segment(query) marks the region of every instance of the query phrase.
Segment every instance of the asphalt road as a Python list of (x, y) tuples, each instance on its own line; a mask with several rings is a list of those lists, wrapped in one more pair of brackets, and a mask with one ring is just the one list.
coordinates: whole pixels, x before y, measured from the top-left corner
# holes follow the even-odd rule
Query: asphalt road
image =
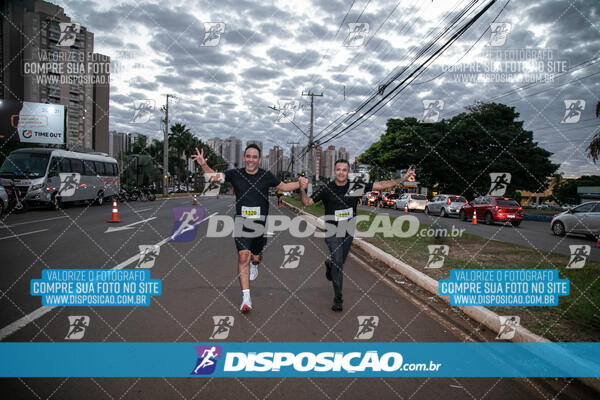
[[(521, 245), (541, 250), (554, 252), (566, 255), (571, 255), (569, 245), (591, 245), (589, 260), (600, 261), (600, 249), (596, 247), (597, 242), (582, 235), (571, 234), (561, 237), (555, 235), (550, 231), (550, 222), (531, 221), (525, 220), (516, 228), (508, 223), (497, 223), (490, 225), (486, 225), (480, 220), (476, 226), (469, 221), (464, 222), (455, 217), (442, 218), (438, 216), (428, 215), (418, 211), (411, 211), (410, 215), (416, 216), (421, 223), (430, 224), (435, 221), (443, 222), (450, 230), (453, 226), (459, 229), (465, 229), (464, 232), (499, 241)], [(404, 214), (403, 210), (396, 210), (389, 208), (378, 209), (373, 207), (359, 206), (361, 209), (395, 216)]]
[[(385, 269), (354, 249), (345, 265), (344, 311), (336, 314), (330, 310), (333, 295), (331, 285), (324, 277), (325, 242), (317, 238), (294, 239), (288, 232), (276, 233), (268, 241), (258, 279), (252, 285), (253, 311), (244, 315), (238, 313), (241, 296), (237, 278), (236, 255), (232, 238), (206, 238), (207, 220), (201, 223), (195, 238), (189, 242), (165, 242), (151, 271), (152, 278), (162, 279), (162, 296), (153, 297), (150, 307), (58, 307), (42, 315), (35, 314), (41, 304), (40, 298), (29, 295), (30, 279), (40, 279), (42, 268), (113, 268), (130, 260), (124, 268), (135, 268), (138, 246), (157, 244), (171, 235), (174, 221), (172, 207), (192, 204), (190, 198), (119, 204), (120, 224), (108, 224), (111, 206), (71, 207), (61, 211), (34, 211), (20, 215), (9, 215), (0, 227), (0, 253), (3, 257), (0, 272), (0, 328), (4, 328), (28, 314), (35, 318), (1, 339), (5, 341), (64, 342), (69, 328), (68, 315), (87, 315), (91, 319), (82, 342), (211, 342), (214, 315), (230, 315), (236, 320), (225, 341), (288, 342), (320, 342), (357, 341), (358, 315), (376, 315), (380, 321), (370, 341), (427, 342), (494, 341), (494, 336), (478, 324), (405, 282), (396, 283), (401, 277), (381, 274)], [(10, 398), (165, 399), (192, 398), (284, 398), (288, 399), (325, 398), (424, 398), (471, 399), (594, 398), (594, 394), (577, 381), (570, 379), (501, 379), (431, 378), (242, 379), (207, 378), (153, 379), (78, 378), (40, 379), (1, 379), (1, 391)], [(199, 205), (206, 209), (205, 216), (234, 213), (232, 197), (202, 199)], [(306, 249), (297, 268), (282, 269), (283, 245), (303, 245)], [(143, 221), (129, 229), (106, 233), (107, 228)], [(286, 208), (276, 209), (272, 201), (271, 214), (291, 214)], [(527, 232), (528, 223), (520, 231)]]

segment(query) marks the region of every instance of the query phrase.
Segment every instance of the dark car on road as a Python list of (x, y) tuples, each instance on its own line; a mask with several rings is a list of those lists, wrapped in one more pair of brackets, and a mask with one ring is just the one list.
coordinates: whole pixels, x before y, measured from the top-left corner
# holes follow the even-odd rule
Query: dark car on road
[(523, 218), (522, 207), (513, 199), (507, 197), (491, 196), (482, 196), (477, 198), (470, 203), (462, 206), (459, 212), (459, 219), (465, 221), (472, 218), (475, 211), (478, 221), (482, 221), (487, 224), (492, 224), (495, 222), (509, 222), (515, 227), (519, 226)]

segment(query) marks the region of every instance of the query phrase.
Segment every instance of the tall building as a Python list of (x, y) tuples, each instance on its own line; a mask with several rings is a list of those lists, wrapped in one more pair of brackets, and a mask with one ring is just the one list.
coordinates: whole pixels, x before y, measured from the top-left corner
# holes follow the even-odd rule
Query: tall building
[(210, 148), (214, 151), (216, 155), (221, 156), (223, 155), (223, 140), (219, 138), (213, 138), (207, 140), (207, 144), (209, 148)]
[(283, 149), (276, 145), (269, 151), (270, 169), (271, 172), (276, 175), (283, 170)]
[(349, 154), (344, 147), (340, 147), (338, 151), (338, 154), (337, 159), (343, 159), (348, 161), (350, 163)]
[(288, 156), (284, 155), (282, 158), (282, 170), (279, 172), (291, 172), (291, 163), (290, 165), (291, 158)]
[(109, 149), (107, 153), (112, 157), (116, 158), (122, 153), (127, 151), (128, 143), (128, 136), (126, 133), (118, 132), (113, 130), (109, 132)]
[(230, 168), (243, 168), (242, 155), (242, 144), (241, 140), (232, 136), (224, 140), (223, 145), (222, 156), (228, 163)]
[(337, 158), (337, 153), (334, 146), (330, 145), (323, 153), (322, 159), (323, 171), (322, 176), (326, 178), (331, 178), (334, 174), (334, 165)]
[(316, 178), (319, 179), (320, 176), (323, 176), (322, 169), (323, 162), (322, 164), (323, 154), (322, 147), (319, 145), (317, 145), (314, 150), (315, 154), (314, 158), (315, 162), (315, 168), (314, 170), (316, 174)]
[(269, 162), (270, 158), (268, 154), (267, 155), (263, 155), (260, 167), (261, 168), (265, 170), (270, 170), (270, 166)]
[(3, 83), (2, 98), (7, 99), (40, 103), (59, 104), (66, 106), (66, 148), (81, 150), (93, 150), (109, 152), (109, 134), (108, 127), (110, 58), (93, 52), (94, 48), (94, 35), (84, 27), (71, 22), (71, 18), (64, 13), (64, 9), (53, 4), (39, 0), (3, 1), (2, 10), (0, 65), (2, 70), (0, 79)]

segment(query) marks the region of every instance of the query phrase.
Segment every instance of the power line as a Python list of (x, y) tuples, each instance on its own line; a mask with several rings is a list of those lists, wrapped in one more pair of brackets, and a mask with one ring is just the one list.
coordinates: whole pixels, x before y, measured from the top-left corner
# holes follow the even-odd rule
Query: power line
[[(359, 126), (395, 98), (399, 94), (415, 79), (424, 72), (425, 68), (438, 57), (448, 48), (494, 4), (497, 0), (492, 0), (485, 6), (465, 24), (461, 27), (438, 49), (397, 85), (385, 96), (350, 124), (334, 135), (326, 140), (322, 144), (326, 143), (344, 134), (349, 132)], [(370, 115), (369, 113), (372, 111), (387, 99), (392, 94), (394, 95)], [(461, 13), (460, 17), (466, 14), (466, 10)], [(446, 29), (447, 33), (453, 27), (451, 26)], [(359, 125), (353, 126), (363, 119)], [(433, 44), (431, 44), (426, 47), (431, 48)], [(452, 25), (456, 25), (455, 21)], [(332, 134), (333, 130), (328, 134)], [(366, 119), (363, 118), (367, 115)]]
[[(439, 39), (441, 35), (445, 34), (451, 27), (455, 25), (460, 18), (473, 7), (476, 1), (471, 1), (450, 23), (446, 25), (446, 28), (433, 39), (429, 41), (427, 45), (424, 46), (424, 48), (429, 48)], [(355, 113), (359, 111), (375, 98), (376, 93), (380, 90), (375, 90), (369, 93), (369, 98), (362, 103), (358, 108)], [(335, 127), (328, 133), (323, 135), (321, 139), (335, 131), (338, 127), (344, 124), (350, 118), (348, 118), (344, 121), (343, 121)], [(419, 56), (419, 54), (415, 54), (411, 59), (408, 65), (404, 69), (408, 68), (415, 63)], [(392, 71), (382, 80), (377, 83), (384, 81), (388, 82), (384, 87), (390, 84), (393, 78), (386, 78), (394, 73)], [(449, 12), (442, 20), (438, 26), (452, 14), (456, 8)], [(396, 7), (399, 5), (397, 3)], [(382, 24), (378, 30), (381, 28)], [(404, 24), (405, 27), (407, 24)], [(382, 85), (379, 85), (380, 88)], [(396, 10), (394, 9), (392, 12)], [(414, 23), (410, 26), (414, 25)]]

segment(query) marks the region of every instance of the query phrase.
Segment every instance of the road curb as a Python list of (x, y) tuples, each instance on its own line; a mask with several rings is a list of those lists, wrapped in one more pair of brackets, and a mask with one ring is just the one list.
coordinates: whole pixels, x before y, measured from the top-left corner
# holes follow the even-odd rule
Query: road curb
[[(438, 281), (428, 276), (377, 247), (361, 238), (354, 238), (353, 245), (358, 247), (372, 257), (384, 263), (397, 271), (416, 284), (449, 304), (449, 296), (440, 296), (438, 293)], [(494, 332), (498, 333), (500, 328), (499, 315), (483, 306), (472, 306), (468, 307), (456, 307), (470, 317)], [(523, 327), (519, 326), (516, 331), (515, 336), (509, 341), (516, 342), (551, 342), (550, 340), (541, 336), (537, 335)], [(284, 201), (284, 203), (287, 207), (306, 218), (306, 220), (319, 228), (323, 229), (325, 225), (323, 221), (313, 215), (306, 212), (299, 208)], [(600, 392), (600, 380), (597, 378), (575, 378), (597, 391)]]

